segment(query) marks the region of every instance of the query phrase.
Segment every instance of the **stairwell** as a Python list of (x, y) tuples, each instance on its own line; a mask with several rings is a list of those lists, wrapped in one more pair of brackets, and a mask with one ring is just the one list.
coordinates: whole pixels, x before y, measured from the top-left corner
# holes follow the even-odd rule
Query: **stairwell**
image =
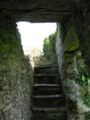
[(32, 120), (67, 120), (67, 118), (65, 106), (65, 99), (63, 91), (61, 82), (59, 73), (58, 68), (58, 66), (46, 66), (42, 67), (35, 67), (34, 72), (34, 82), (33, 86), (32, 103)]

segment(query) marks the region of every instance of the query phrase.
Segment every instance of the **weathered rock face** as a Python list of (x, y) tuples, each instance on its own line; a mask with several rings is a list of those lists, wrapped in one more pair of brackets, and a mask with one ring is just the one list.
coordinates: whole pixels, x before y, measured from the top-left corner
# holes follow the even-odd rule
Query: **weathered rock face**
[[(89, 64), (85, 64), (85, 60), (86, 61), (88, 57), (85, 57), (85, 52), (87, 56), (89, 54), (88, 50), (86, 53), (84, 50), (86, 49), (82, 47), (85, 45), (87, 49), (89, 49), (88, 45), (86, 45), (87, 44), (87, 41), (84, 40), (84, 44), (78, 44), (82, 41), (81, 38), (82, 38), (79, 33), (78, 30), (82, 29), (80, 27), (82, 26), (76, 24), (75, 18), (71, 17), (66, 23), (61, 23), (61, 27), (58, 23), (57, 36), (57, 52), (59, 65), (61, 74), (63, 87), (66, 95), (66, 101), (68, 117), (69, 120), (89, 120), (90, 118), (90, 98), (89, 89), (90, 85), (89, 81), (90, 75), (87, 68), (88, 68), (87, 65)], [(85, 35), (88, 28), (85, 27), (85, 29), (83, 32)], [(62, 37), (61, 38), (60, 40), (60, 33)], [(82, 57), (82, 52), (84, 52), (83, 56)], [(77, 26), (79, 27), (77, 30)]]
[(80, 38), (80, 44), (82, 49), (83, 57), (85, 58), (85, 62), (87, 65), (87, 69), (90, 75), (90, 14), (87, 10), (84, 16), (83, 14), (83, 19), (82, 26), (83, 24), (82, 29), (82, 35), (80, 36), (81, 40)]
[(52, 22), (52, 21), (54, 22), (59, 21), (67, 16), (70, 16), (72, 13), (73, 9), (75, 5), (76, 0), (37, 0), (39, 1), (33, 0), (12, 0), (8, 1), (6, 0), (2, 0), (4, 1), (0, 1), (0, 12), (3, 14), (8, 14), (15, 17), (16, 19), (20, 21), (20, 20), (27, 21), (27, 20), (33, 22), (50, 22), (48, 21)]
[(0, 53), (0, 120), (30, 120), (30, 102), (31, 104), (30, 97), (30, 88), (32, 77), (31, 68), (28, 60), (23, 54), (23, 53), (19, 38), (18, 39), (17, 33), (15, 21), (11, 18), (7, 16), (0, 16)]

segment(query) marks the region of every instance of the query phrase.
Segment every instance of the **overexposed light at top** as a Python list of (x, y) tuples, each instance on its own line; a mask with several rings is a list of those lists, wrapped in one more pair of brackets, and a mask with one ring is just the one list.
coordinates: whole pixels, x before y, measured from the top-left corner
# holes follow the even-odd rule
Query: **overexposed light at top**
[(56, 23), (35, 23), (23, 22), (19, 22), (18, 21), (17, 26), (21, 35), (21, 40), (24, 51), (25, 54), (29, 54), (27, 53), (28, 51), (29, 50), (33, 48), (37, 48), (41, 50), (42, 51), (43, 44), (43, 40), (50, 35), (50, 34), (55, 32), (56, 30)]

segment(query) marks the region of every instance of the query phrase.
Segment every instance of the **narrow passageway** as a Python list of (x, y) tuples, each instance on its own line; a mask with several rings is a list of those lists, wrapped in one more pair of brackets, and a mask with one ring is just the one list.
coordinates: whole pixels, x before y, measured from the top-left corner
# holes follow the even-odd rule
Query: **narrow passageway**
[[(56, 50), (55, 46), (56, 42), (56, 23), (40, 23), (34, 24), (21, 22), (19, 23), (18, 24), (19, 30), (21, 33), (22, 43), (24, 51), (24, 55), (25, 54), (29, 57), (30, 61), (30, 62), (34, 68), (33, 80), (32, 91), (31, 102), (32, 100), (31, 107), (31, 116), (32, 114), (31, 120), (58, 120), (62, 119), (63, 120), (67, 120), (66, 110), (65, 105), (65, 97), (63, 91), (61, 82), (60, 78), (58, 65), (56, 61), (57, 61), (56, 54)], [(25, 32), (25, 28), (26, 30)], [(40, 28), (37, 28), (38, 27)], [(46, 29), (43, 29), (44, 28)]]
[[(1, 0), (0, 3), (0, 65), (0, 120), (90, 120), (90, 0)], [(20, 37), (21, 32), (17, 30), (17, 22), (24, 21), (28, 22), (27, 27), (32, 28), (27, 30), (23, 23), (21, 28), (22, 34)], [(39, 51), (37, 48), (38, 44), (41, 49)], [(32, 51), (31, 49), (32, 45), (34, 47)], [(54, 26), (52, 26), (52, 22), (54, 22)], [(49, 31), (54, 30), (53, 33)], [(32, 25), (38, 25), (35, 27)], [(44, 23), (44, 26), (41, 24)], [(41, 37), (37, 36), (41, 35)], [(50, 24), (46, 23), (49, 22)]]
[(34, 70), (34, 82), (33, 86), (32, 103), (32, 120), (67, 120), (67, 118), (65, 106), (65, 99), (63, 91), (61, 82), (59, 73), (58, 68), (58, 66), (46, 66), (48, 65), (41, 67), (35, 67)]

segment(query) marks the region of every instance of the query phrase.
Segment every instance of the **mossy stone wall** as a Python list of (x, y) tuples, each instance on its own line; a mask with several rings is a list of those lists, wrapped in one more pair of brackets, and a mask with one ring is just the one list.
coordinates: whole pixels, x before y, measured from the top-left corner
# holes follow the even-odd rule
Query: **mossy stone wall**
[(31, 103), (30, 99), (31, 89), (32, 73), (32, 69), (29, 63), (29, 60), (24, 56), (21, 44), (19, 35), (16, 28), (16, 22), (15, 20), (8, 16), (1, 15), (0, 18), (0, 120), (30, 120), (31, 113), (30, 108)]
[[(73, 15), (70, 19), (69, 17), (66, 21), (61, 22), (58, 26), (57, 36), (57, 42), (59, 43), (57, 47), (58, 63), (59, 63), (61, 76), (63, 88), (66, 96), (66, 107), (68, 116), (68, 120), (89, 120), (90, 116), (90, 105), (89, 107), (90, 101), (90, 94), (89, 90), (90, 84), (89, 85), (90, 80), (90, 76), (88, 66), (89, 65), (87, 61), (87, 59), (88, 61), (90, 56), (86, 56), (90, 54), (89, 49), (90, 42), (89, 44), (88, 40), (89, 41), (90, 37), (89, 38), (89, 33), (85, 31), (88, 31), (88, 27), (85, 27), (83, 31), (82, 27), (83, 29), (83, 25), (81, 22), (81, 18), (82, 17), (78, 16), (75, 18)], [(86, 35), (86, 37), (87, 40), (83, 39), (84, 38), (86, 33), (88, 34), (88, 36)], [(82, 42), (81, 44), (82, 40), (84, 41), (83, 44)], [(81, 36), (81, 33), (85, 33), (83, 34)], [(88, 49), (85, 49), (85, 45), (86, 47)], [(85, 23), (86, 25), (86, 22)], [(88, 42), (88, 45), (87, 43)], [(88, 39), (87, 38), (88, 37)]]

